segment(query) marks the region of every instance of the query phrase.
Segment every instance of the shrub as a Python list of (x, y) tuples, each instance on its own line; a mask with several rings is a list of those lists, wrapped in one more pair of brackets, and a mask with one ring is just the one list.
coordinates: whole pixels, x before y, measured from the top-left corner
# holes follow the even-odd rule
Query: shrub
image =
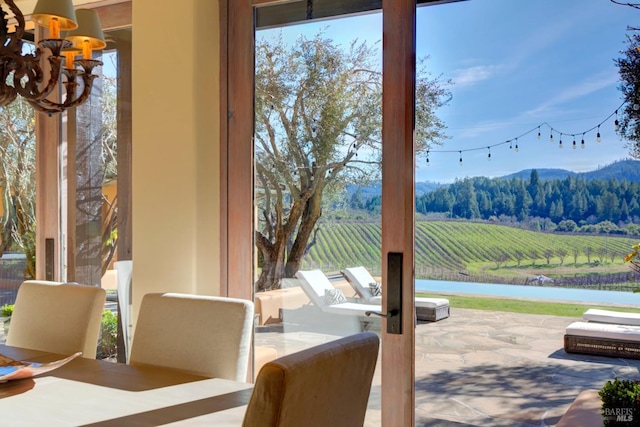
[(613, 381), (608, 381), (599, 392), (602, 402), (602, 414), (604, 422), (604, 426), (630, 426), (637, 425), (640, 418), (640, 382), (637, 380), (620, 380), (616, 377)]
[(97, 358), (103, 359), (115, 356), (117, 353), (117, 315), (109, 310), (104, 310), (103, 312), (101, 321), (100, 338), (97, 351)]
[(3, 317), (11, 317), (13, 312), (14, 306), (13, 304), (5, 304), (1, 307), (0, 308), (0, 316)]

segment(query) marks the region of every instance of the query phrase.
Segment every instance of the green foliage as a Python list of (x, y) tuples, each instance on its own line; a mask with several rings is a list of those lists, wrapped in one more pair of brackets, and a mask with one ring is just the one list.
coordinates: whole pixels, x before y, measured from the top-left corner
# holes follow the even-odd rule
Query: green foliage
[[(640, 419), (640, 382), (637, 380), (620, 380), (616, 378), (612, 381), (608, 381), (599, 392), (602, 402), (602, 413), (604, 422), (604, 426), (611, 426), (636, 425)], [(616, 420), (616, 415), (630, 415), (626, 422)]]
[[(535, 218), (550, 219), (558, 223), (559, 231), (619, 234), (632, 234), (638, 231), (633, 227), (629, 232), (618, 227), (619, 222), (637, 222), (640, 218), (640, 183), (614, 179), (601, 179), (586, 180), (573, 177), (543, 181), (537, 180), (533, 170), (531, 179), (514, 178), (509, 179), (478, 177), (463, 179), (424, 194), (416, 199), (416, 211), (423, 214), (444, 213), (451, 218), (478, 219), (488, 220), (493, 217), (508, 219), (513, 222), (531, 221)], [(369, 201), (364, 201), (364, 207), (368, 206)]]
[(100, 331), (100, 338), (97, 351), (97, 358), (103, 359), (115, 356), (117, 351), (117, 315), (109, 310), (104, 310), (102, 315)]
[(637, 48), (640, 43), (640, 34), (636, 33), (627, 36), (627, 46), (625, 51), (620, 52), (623, 56), (615, 61), (619, 69), (620, 83), (619, 87), (627, 101), (620, 111), (619, 119), (619, 134), (630, 142), (628, 145), (630, 155), (636, 158), (640, 158), (640, 110), (638, 106), (640, 102), (640, 52)]
[(0, 316), (5, 317), (11, 317), (14, 309), (14, 305), (12, 304), (5, 304), (1, 307), (0, 308)]

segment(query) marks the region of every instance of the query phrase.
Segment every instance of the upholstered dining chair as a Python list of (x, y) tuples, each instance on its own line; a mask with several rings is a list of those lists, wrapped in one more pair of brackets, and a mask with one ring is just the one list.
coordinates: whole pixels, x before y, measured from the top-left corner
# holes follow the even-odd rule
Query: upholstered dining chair
[(19, 287), (11, 320), (11, 325), (6, 340), (7, 345), (67, 355), (81, 351), (84, 358), (95, 358), (106, 294), (105, 290), (91, 286), (34, 280), (23, 282)]
[(364, 332), (352, 335), (279, 358), (264, 365), (258, 374), (244, 418), (243, 427), (354, 427), (363, 425), (373, 376), (379, 349), (379, 337), (371, 332)]
[(151, 293), (143, 296), (132, 341), (129, 365), (150, 365), (168, 367), (199, 375), (245, 382), (247, 378), (253, 323), (254, 306), (252, 301), (232, 298), (172, 293)]

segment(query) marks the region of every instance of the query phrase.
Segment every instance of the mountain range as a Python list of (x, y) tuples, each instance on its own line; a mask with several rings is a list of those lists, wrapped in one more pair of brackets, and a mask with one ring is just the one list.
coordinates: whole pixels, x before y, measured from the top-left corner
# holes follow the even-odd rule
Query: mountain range
[[(619, 181), (625, 180), (629, 182), (640, 182), (640, 160), (625, 159), (617, 161), (613, 163), (595, 170), (586, 172), (575, 172), (563, 169), (545, 168), (534, 168), (537, 170), (540, 180), (550, 180), (565, 179), (570, 176), (586, 180), (605, 180), (615, 179)], [(349, 196), (356, 192), (359, 188), (363, 198), (370, 198), (381, 194), (381, 183), (377, 182), (368, 186), (349, 185), (347, 189)], [(426, 181), (428, 182), (416, 182), (416, 196), (431, 192), (439, 187), (447, 185), (441, 183)], [(515, 173), (499, 177), (496, 179), (510, 179), (514, 178), (529, 179), (532, 169), (525, 169)]]

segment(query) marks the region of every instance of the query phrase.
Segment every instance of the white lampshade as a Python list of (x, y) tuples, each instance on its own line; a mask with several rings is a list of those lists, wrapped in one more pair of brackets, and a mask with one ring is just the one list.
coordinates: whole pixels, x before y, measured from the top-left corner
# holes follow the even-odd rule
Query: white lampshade
[(103, 33), (98, 15), (94, 10), (86, 9), (76, 9), (76, 15), (78, 24), (77, 28), (67, 33), (66, 39), (72, 42), (76, 48), (81, 48), (82, 44), (85, 40), (89, 41), (93, 50), (97, 50), (104, 49), (106, 46), (105, 38)]
[(44, 27), (49, 27), (49, 21), (53, 18), (57, 18), (60, 24), (60, 30), (66, 31), (74, 29), (78, 27), (76, 16), (73, 5), (72, 0), (38, 0), (31, 17), (34, 22)]

